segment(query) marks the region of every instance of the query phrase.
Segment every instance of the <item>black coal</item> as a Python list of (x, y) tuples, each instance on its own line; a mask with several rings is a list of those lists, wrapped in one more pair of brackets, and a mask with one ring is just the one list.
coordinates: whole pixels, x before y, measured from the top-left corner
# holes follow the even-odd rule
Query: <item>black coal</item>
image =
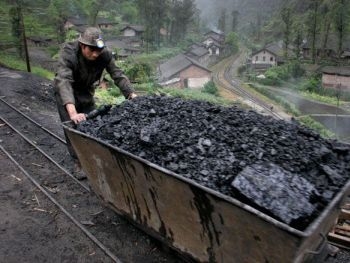
[(278, 120), (236, 107), (222, 107), (205, 102), (162, 96), (141, 96), (113, 108), (107, 115), (90, 120), (78, 125), (77, 129), (192, 180), (202, 185), (242, 201), (298, 229), (305, 229), (319, 214), (348, 181), (350, 176), (350, 147), (342, 143), (321, 138), (318, 134), (294, 121), (290, 123)]

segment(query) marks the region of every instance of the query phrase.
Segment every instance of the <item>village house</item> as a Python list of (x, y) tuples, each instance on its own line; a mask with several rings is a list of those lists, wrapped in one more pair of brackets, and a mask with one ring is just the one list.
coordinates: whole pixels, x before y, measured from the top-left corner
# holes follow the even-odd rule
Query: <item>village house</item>
[(117, 39), (106, 39), (106, 45), (108, 48), (110, 50), (116, 54), (116, 59), (119, 60), (123, 60), (132, 55), (140, 54), (142, 51), (140, 48), (132, 46), (126, 41), (121, 40), (116, 38)]
[(263, 48), (252, 53), (249, 62), (251, 67), (256, 70), (265, 70), (273, 66), (277, 66), (282, 64), (284, 63), (283, 54), (283, 49), (281, 45), (277, 43), (273, 43), (268, 45)]
[(219, 56), (221, 52), (224, 48), (225, 44), (225, 36), (224, 34), (213, 31), (208, 31), (204, 36), (204, 40), (203, 38), (202, 43), (208, 50), (210, 55), (214, 55)]
[[(66, 20), (64, 27), (66, 31), (67, 30), (73, 29), (80, 33), (84, 32), (84, 31), (89, 25), (88, 19), (85, 17), (71, 17)], [(117, 23), (106, 18), (97, 18), (96, 21), (96, 25), (101, 29), (109, 30), (114, 28), (118, 24)]]
[(122, 36), (127, 37), (137, 37), (142, 38), (142, 36), (144, 32), (145, 31), (144, 26), (140, 25), (126, 25), (120, 30), (122, 34)]
[(322, 69), (322, 85), (324, 88), (328, 88), (339, 89), (339, 91), (345, 91), (350, 92), (350, 67), (343, 67), (327, 66)]
[(27, 40), (29, 45), (40, 46), (48, 46), (51, 42), (52, 44), (52, 38), (45, 37), (39, 36), (30, 36), (26, 37)]
[(203, 44), (199, 44), (195, 43), (196, 44), (192, 44), (185, 53), (185, 55), (197, 61), (203, 65), (207, 67), (210, 59), (210, 53), (207, 48), (205, 48)]
[(208, 82), (212, 79), (212, 72), (198, 62), (191, 58), (183, 54), (179, 54), (160, 65), (158, 69), (159, 79), (160, 85), (164, 87), (168, 86), (180, 88), (190, 88), (197, 89), (201, 88)]
[[(316, 58), (321, 58), (334, 60), (338, 58), (338, 56), (345, 61), (349, 61), (350, 43), (350, 36), (347, 36), (343, 41), (342, 50), (340, 50), (338, 55), (338, 37), (334, 34), (330, 34), (325, 45), (324, 37), (319, 34), (316, 37), (315, 45), (315, 49)], [(310, 38), (304, 41), (302, 48), (303, 59), (312, 59), (312, 42)]]

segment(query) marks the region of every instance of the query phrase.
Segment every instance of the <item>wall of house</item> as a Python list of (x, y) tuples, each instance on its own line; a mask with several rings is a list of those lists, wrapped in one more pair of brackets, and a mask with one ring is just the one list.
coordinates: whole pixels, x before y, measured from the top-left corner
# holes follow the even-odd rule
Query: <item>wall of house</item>
[(201, 88), (205, 85), (204, 84), (211, 80), (211, 73), (201, 68), (194, 65), (191, 65), (191, 66), (184, 70), (185, 71), (180, 72), (179, 76), (181, 80), (181, 83), (183, 83), (183, 87), (186, 87), (186, 84), (188, 88)]
[(343, 90), (350, 91), (350, 76), (344, 76), (325, 74), (325, 72), (322, 76), (322, 83), (323, 87), (328, 88), (338, 88), (338, 87), (340, 83), (340, 89)]
[(252, 64), (263, 64), (270, 65), (274, 66), (277, 65), (276, 56), (273, 54), (265, 50), (262, 51), (257, 53), (252, 56)]

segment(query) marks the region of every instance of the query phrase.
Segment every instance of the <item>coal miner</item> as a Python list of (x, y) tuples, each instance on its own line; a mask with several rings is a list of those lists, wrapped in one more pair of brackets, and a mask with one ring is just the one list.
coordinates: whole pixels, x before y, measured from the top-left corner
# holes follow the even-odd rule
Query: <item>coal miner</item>
[[(63, 47), (60, 53), (56, 75), (54, 81), (54, 89), (59, 115), (62, 122), (71, 120), (76, 124), (86, 120), (86, 114), (95, 109), (94, 93), (96, 88), (99, 84), (103, 71), (106, 70), (119, 88), (127, 100), (136, 97), (135, 93), (128, 78), (124, 74), (122, 70), (115, 65), (115, 61), (112, 52), (107, 49), (103, 40), (101, 31), (97, 28), (93, 27), (89, 27), (85, 31), (76, 41), (66, 43)], [(68, 149), (71, 156), (77, 160), (76, 155), (66, 135)]]

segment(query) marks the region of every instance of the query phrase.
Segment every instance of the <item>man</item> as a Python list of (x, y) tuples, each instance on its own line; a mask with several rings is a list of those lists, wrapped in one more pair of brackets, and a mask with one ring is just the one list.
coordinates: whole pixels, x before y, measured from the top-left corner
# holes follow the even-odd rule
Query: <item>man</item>
[[(54, 81), (54, 90), (59, 114), (62, 121), (72, 121), (76, 124), (86, 120), (86, 114), (95, 108), (94, 94), (104, 69), (108, 72), (116, 85), (118, 86), (125, 98), (132, 99), (136, 96), (129, 80), (124, 74), (122, 70), (116, 66), (114, 58), (111, 52), (105, 48), (105, 44), (102, 37), (101, 31), (97, 28), (89, 26), (77, 41), (66, 43), (61, 51), (58, 63), (57, 72)], [(67, 144), (69, 152), (73, 158), (77, 159), (76, 155), (66, 135)]]

